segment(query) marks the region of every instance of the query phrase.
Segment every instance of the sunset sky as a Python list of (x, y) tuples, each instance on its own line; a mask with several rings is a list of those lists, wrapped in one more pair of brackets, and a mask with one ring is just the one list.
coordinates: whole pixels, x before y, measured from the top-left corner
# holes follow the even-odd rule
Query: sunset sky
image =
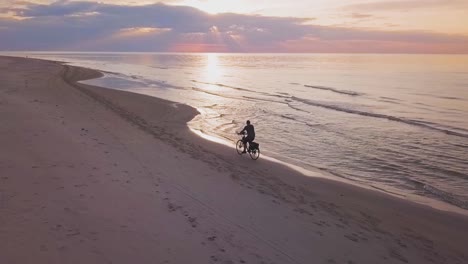
[(223, 0), (105, 1), (10, 1), (0, 0), (0, 50), (67, 51), (162, 51), (185, 52), (332, 52), (413, 53), (468, 53), (468, 4), (468, 0), (302, 0)]

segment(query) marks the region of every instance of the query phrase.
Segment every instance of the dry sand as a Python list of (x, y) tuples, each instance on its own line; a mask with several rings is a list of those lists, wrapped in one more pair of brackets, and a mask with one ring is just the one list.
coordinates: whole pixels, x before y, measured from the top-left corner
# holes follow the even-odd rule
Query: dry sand
[(468, 219), (464, 216), (440, 211), (380, 193), (328, 180), (306, 177), (281, 165), (261, 159), (257, 161), (236, 154), (234, 149), (204, 140), (191, 133), (185, 124), (198, 113), (193, 108), (151, 97), (74, 83), (78, 80), (99, 77), (99, 72), (40, 60), (0, 57), (0, 264), (85, 263), (280, 263), (468, 263)]

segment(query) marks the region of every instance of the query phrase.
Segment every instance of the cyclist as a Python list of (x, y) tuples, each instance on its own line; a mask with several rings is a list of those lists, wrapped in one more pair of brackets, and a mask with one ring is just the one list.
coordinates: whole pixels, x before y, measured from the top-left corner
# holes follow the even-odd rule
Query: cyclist
[(255, 130), (253, 124), (252, 126), (249, 120), (247, 120), (246, 123), (247, 124), (241, 132), (239, 132), (239, 135), (243, 134), (246, 132), (247, 132), (247, 136), (242, 139), (244, 147), (244, 149), (242, 153), (246, 153), (247, 145), (246, 143), (249, 142), (249, 144), (254, 141), (255, 137)]

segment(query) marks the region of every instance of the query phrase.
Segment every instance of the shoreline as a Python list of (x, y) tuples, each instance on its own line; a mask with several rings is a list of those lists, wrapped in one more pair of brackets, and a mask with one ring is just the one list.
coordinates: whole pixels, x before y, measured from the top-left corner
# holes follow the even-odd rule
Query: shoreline
[[(340, 177), (314, 166), (310, 165), (307, 168), (304, 164), (300, 165), (300, 162), (295, 163), (293, 159), (281, 157), (274, 157), (263, 154), (261, 156), (269, 161), (280, 164), (309, 177), (315, 177), (351, 185), (356, 187), (378, 192), (410, 202), (425, 206), (428, 206), (439, 211), (457, 213), (468, 217), (468, 210), (446, 201), (440, 198), (432, 198), (407, 192), (384, 185), (380, 186), (378, 183), (366, 184), (357, 182), (347, 178)], [(193, 119), (187, 122), (187, 124), (191, 131), (204, 139), (230, 147), (232, 147), (233, 143), (222, 137), (218, 137), (214, 134), (209, 134), (204, 131), (190, 127), (190, 122), (197, 118), (197, 116), (203, 114), (196, 107), (182, 102), (172, 102), (175, 104), (183, 104), (192, 107), (198, 111), (198, 115), (195, 115)], [(91, 85), (113, 90), (124, 91), (152, 97), (164, 100), (168, 100), (156, 96), (143, 93), (134, 92), (124, 89), (88, 84)], [(103, 74), (97, 78), (104, 78), (106, 73), (116, 74), (112, 72), (108, 72), (97, 69), (92, 69)], [(60, 62), (68, 65), (74, 62)], [(82, 66), (75, 65), (75, 67), (80, 67)], [(47, 59), (42, 59), (47, 61)]]
[[(12, 105), (6, 113), (30, 112), (28, 101), (40, 105), (35, 113), (45, 121), (37, 126), (55, 131), (55, 136), (44, 135), (45, 142), (64, 137), (63, 145), (54, 145), (64, 162), (76, 159), (77, 163), (67, 173), (75, 176), (72, 180), (55, 171), (56, 167), (34, 165), (30, 168), (43, 166), (46, 174), (61, 178), (64, 183), (78, 179), (84, 182), (91, 173), (101, 184), (84, 183), (89, 190), (84, 197), (108, 194), (109, 196), (71, 203), (64, 212), (62, 207), (68, 195), (48, 188), (54, 184), (54, 180), (45, 180), (44, 186), (52, 197), (57, 196), (58, 211), (45, 212), (49, 224), (55, 220), (83, 205), (89, 208), (83, 212), (79, 210), (71, 215), (100, 230), (106, 229), (106, 223), (97, 220), (113, 217), (122, 221), (130, 214), (137, 220), (125, 222), (126, 227), (142, 221), (141, 231), (153, 231), (156, 215), (144, 213), (141, 206), (148, 207), (144, 201), (155, 207), (166, 224), (156, 228), (158, 234), (170, 241), (173, 234), (164, 234), (163, 227), (173, 231), (180, 240), (169, 242), (175, 252), (185, 252), (186, 256), (176, 256), (162, 252), (156, 259), (177, 258), (176, 263), (183, 263), (181, 258), (196, 259), (195, 263), (208, 263), (217, 260), (237, 262), (236, 256), (243, 255), (247, 263), (260, 263), (256, 256), (262, 256), (262, 261), (276, 263), (302, 263), (326, 261), (361, 263), (375, 263), (381, 261), (392, 263), (466, 263), (468, 257), (462, 252), (467, 240), (459, 230), (467, 230), (468, 218), (455, 213), (441, 211), (382, 193), (324, 179), (306, 177), (280, 164), (262, 160), (257, 161), (254, 168), (251, 161), (234, 155), (231, 149), (195, 135), (186, 125), (196, 114), (196, 110), (189, 106), (138, 94), (80, 84), (78, 80), (100, 76), (97, 71), (41, 60), (0, 57), (2, 78), (14, 78), (2, 88), (7, 91), (19, 83), (24, 83), (24, 89), (7, 95), (0, 106)], [(44, 143), (28, 137), (15, 138), (16, 134), (2, 127), (10, 142), (6, 149), (17, 147), (23, 155), (10, 157), (1, 168), (3, 174), (17, 174), (19, 183), (9, 177), (4, 181), (8, 189), (0, 189), (2, 197), (22, 188), (29, 178), (22, 177), (21, 166), (14, 167), (15, 159), (28, 159), (31, 146), (20, 142), (25, 139), (29, 144), (38, 145)], [(115, 251), (115, 247), (124, 249), (128, 242), (136, 242), (142, 249), (154, 244), (151, 239), (143, 241), (118, 228), (104, 232), (104, 242), (96, 247), (119, 264), (136, 257), (127, 250)], [(35, 202), (48, 201), (49, 197), (39, 193), (36, 198), (3, 201), (1, 209), (15, 214), (4, 215), (6, 226), (0, 234), (11, 237), (17, 234), (14, 224), (18, 217), (25, 220), (20, 226), (33, 227), (40, 221), (33, 215), (26, 219), (23, 212), (15, 210), (15, 204), (34, 209)], [(104, 208), (120, 195), (122, 184), (131, 186), (124, 189), (139, 210), (127, 208), (129, 201), (124, 201), (109, 213), (93, 209)], [(52, 158), (46, 149), (36, 147), (30, 159), (40, 163)], [(13, 260), (21, 256), (13, 241), (0, 246), (11, 249), (6, 257), (1, 252), (0, 259)], [(93, 131), (85, 127), (79, 128), (82, 123), (98, 131), (88, 140), (68, 142), (71, 131), (78, 131), (81, 139)], [(59, 123), (46, 121), (50, 117), (45, 113), (66, 113), (72, 116)], [(117, 233), (127, 238), (113, 248), (106, 247)], [(8, 126), (34, 129), (29, 124), (7, 119)], [(86, 251), (86, 246), (71, 247), (75, 241), (67, 241), (67, 247), (76, 254)], [(98, 173), (114, 168), (116, 163), (124, 168), (114, 180), (114, 172)], [(55, 250), (50, 249), (44, 253), (41, 249), (37, 254), (54, 263), (51, 258)], [(153, 252), (140, 250), (140, 260), (146, 264)], [(63, 111), (53, 104), (53, 100), (70, 102)], [(98, 169), (77, 167), (98, 160)], [(20, 242), (33, 245), (35, 241), (28, 242), (26, 234), (19, 238)], [(42, 83), (37, 84), (26, 79), (32, 76)], [(106, 155), (117, 152), (119, 157), (109, 159)], [(96, 149), (102, 151), (103, 156), (88, 158), (97, 154)], [(44, 236), (52, 239), (55, 234), (45, 232)], [(69, 123), (75, 129), (61, 128)], [(37, 85), (37, 90), (29, 89), (30, 85)], [(2, 156), (11, 156), (4, 151)], [(77, 152), (69, 153), (74, 147)], [(88, 263), (94, 259), (88, 256)]]
[[(464, 216), (468, 216), (468, 210), (456, 206), (443, 201), (427, 197), (409, 194), (402, 192), (387, 190), (382, 187), (371, 185), (367, 185), (352, 181), (352, 180), (331, 175), (324, 175), (328, 172), (317, 169), (314, 171), (295, 164), (262, 154), (262, 157), (268, 161), (284, 166), (301, 174), (307, 177), (310, 177), (322, 179), (349, 185), (355, 187), (377, 192), (394, 198), (403, 200), (407, 202), (428, 207), (441, 212), (448, 212), (458, 214)], [(221, 144), (228, 147), (232, 147), (227, 140), (210, 135), (203, 132), (190, 128), (198, 136), (210, 141)], [(408, 195), (413, 198), (407, 198)]]
[[(280, 163), (304, 174), (314, 177), (320, 177), (334, 181), (346, 183), (355, 186), (375, 191), (382, 192), (389, 195), (400, 198), (419, 204), (432, 207), (438, 210), (453, 212), (464, 215), (468, 215), (468, 211), (463, 201), (448, 195), (444, 195), (444, 189), (440, 195), (439, 190), (425, 192), (427, 186), (420, 189), (400, 189), (391, 185), (387, 185), (377, 180), (360, 182), (347, 178), (342, 175), (335, 175), (332, 171), (311, 164), (303, 163), (296, 159), (285, 157), (281, 155), (272, 153), (272, 157), (271, 161)], [(216, 137), (216, 134), (210, 134), (203, 130), (198, 133), (193, 129), (195, 133), (209, 140), (227, 145), (232, 143), (227, 141), (225, 137)], [(126, 89), (115, 88), (110, 85), (100, 82), (93, 83), (93, 80), (90, 80), (89, 85), (100, 86), (114, 90), (127, 91)], [(160, 98), (159, 95), (149, 94), (142, 92), (130, 91), (132, 92), (144, 95), (148, 95), (153, 97)], [(99, 78), (107, 77), (107, 73), (116, 74), (98, 69), (93, 69), (105, 74)], [(89, 65), (77, 63), (74, 66), (89, 68)], [(75, 63), (66, 61), (59, 61), (72, 66)], [(196, 108), (198, 107), (176, 100), (179, 103), (185, 104)], [(424, 192), (424, 195), (416, 194), (418, 192)], [(189, 122), (189, 128), (191, 122), (197, 118), (198, 116)], [(427, 188), (431, 189), (434, 187), (430, 185)], [(49, 59), (42, 59), (45, 60), (54, 61)], [(420, 185), (425, 185), (421, 181)], [(164, 100), (173, 100), (167, 98)]]

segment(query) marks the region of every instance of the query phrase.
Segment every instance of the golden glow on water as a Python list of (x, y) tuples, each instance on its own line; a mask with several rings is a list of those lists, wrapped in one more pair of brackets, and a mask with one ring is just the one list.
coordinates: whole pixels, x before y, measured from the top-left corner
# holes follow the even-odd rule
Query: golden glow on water
[(222, 71), (220, 66), (219, 65), (219, 55), (214, 53), (208, 53), (210, 54), (206, 54), (206, 64), (204, 72), (204, 76), (207, 81), (211, 83), (215, 83), (218, 82), (221, 76)]
[[(199, 72), (199, 80), (202, 81), (198, 83), (192, 88), (201, 92), (196, 94), (197, 100), (204, 102), (208, 104), (221, 104), (227, 99), (219, 95), (221, 87), (216, 84), (222, 83), (222, 75), (224, 74), (222, 68), (219, 64), (219, 54), (213, 53), (207, 53), (202, 55), (202, 67)], [(209, 116), (213, 110), (208, 108), (206, 109), (199, 109), (202, 113), (207, 110), (207, 113), (202, 114), (205, 116)], [(215, 112), (215, 116), (220, 115)]]

